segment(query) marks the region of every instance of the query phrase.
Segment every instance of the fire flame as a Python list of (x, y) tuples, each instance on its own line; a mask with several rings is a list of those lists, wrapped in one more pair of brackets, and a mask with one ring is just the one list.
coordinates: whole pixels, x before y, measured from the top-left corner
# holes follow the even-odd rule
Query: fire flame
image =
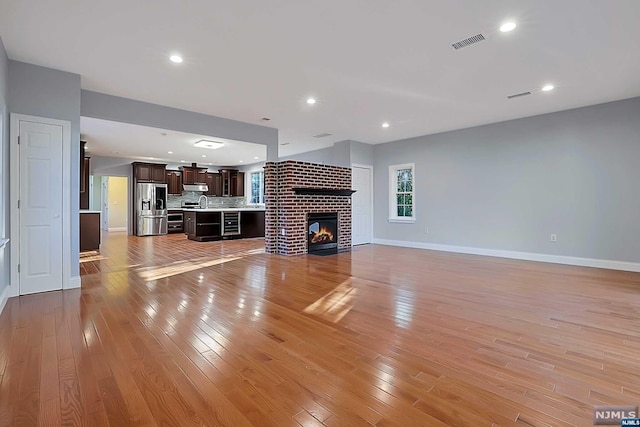
[(325, 227), (321, 227), (319, 231), (313, 235), (311, 242), (314, 243), (326, 243), (333, 242), (334, 238), (333, 233), (326, 228)]

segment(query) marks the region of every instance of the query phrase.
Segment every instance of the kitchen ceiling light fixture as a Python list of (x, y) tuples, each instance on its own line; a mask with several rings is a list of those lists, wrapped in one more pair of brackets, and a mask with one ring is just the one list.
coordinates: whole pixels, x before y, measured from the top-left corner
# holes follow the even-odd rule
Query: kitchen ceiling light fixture
[(389, 128), (390, 126), (391, 125), (387, 122), (383, 122), (385, 123), (382, 123), (382, 127), (385, 128)]
[(254, 156), (254, 159), (257, 160), (260, 158), (258, 156)]
[(307, 104), (312, 105), (316, 103), (316, 99), (311, 97), (306, 100), (306, 102)]
[(173, 154), (173, 151), (168, 151), (168, 154)]
[(183, 58), (180, 55), (176, 54), (172, 54), (169, 58), (171, 62), (176, 63), (178, 64), (183, 62)]
[(213, 149), (218, 149), (224, 146), (224, 144), (223, 143), (209, 140), (203, 140), (205, 139), (197, 141), (194, 145), (195, 147)]
[(243, 163), (244, 161), (243, 160), (239, 160), (239, 163)]
[(202, 155), (203, 159), (204, 158), (208, 157), (206, 155)]
[(542, 91), (549, 92), (547, 91), (552, 91), (554, 88), (554, 86), (550, 84), (548, 84), (542, 87)]

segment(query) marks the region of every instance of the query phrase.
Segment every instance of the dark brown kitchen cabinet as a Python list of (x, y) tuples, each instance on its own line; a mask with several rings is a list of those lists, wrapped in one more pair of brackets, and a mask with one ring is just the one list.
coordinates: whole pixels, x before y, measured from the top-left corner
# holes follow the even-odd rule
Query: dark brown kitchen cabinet
[(232, 196), (234, 196), (239, 197), (244, 196), (244, 172), (237, 172), (237, 173), (231, 176), (232, 184), (231, 183), (232, 191)]
[(101, 233), (100, 228), (100, 212), (86, 212), (84, 213), (80, 213), (80, 229), (79, 233), (80, 237), (80, 252), (99, 250), (101, 237), (100, 236)]
[[(85, 157), (86, 147), (85, 149), (86, 141), (81, 141), (80, 152), (80, 157), (79, 155), (80, 163), (80, 193), (86, 192), (88, 188), (88, 181), (89, 172), (86, 166), (87, 163), (84, 161)], [(85, 174), (87, 178), (85, 183)]]
[(244, 238), (265, 237), (265, 211), (259, 211), (241, 211), (241, 237)]
[(90, 163), (90, 158), (85, 156), (86, 148), (85, 150), (86, 141), (81, 141), (80, 156), (80, 188), (79, 209), (89, 209), (89, 185)]
[(202, 184), (206, 183), (207, 175), (207, 169), (198, 168), (196, 172), (196, 178), (195, 183), (198, 184)]
[(228, 169), (221, 169), (220, 172), (222, 182), (221, 183), (221, 196), (244, 196), (244, 172), (239, 172), (238, 170)]
[(166, 181), (168, 189), (168, 194), (175, 195), (182, 195), (182, 175), (181, 171), (171, 170), (166, 170)]
[(166, 165), (152, 165), (152, 181), (156, 183), (165, 183), (166, 177)]
[(184, 167), (186, 168), (182, 168), (182, 176), (183, 184), (187, 185), (191, 185), (194, 184), (195, 180), (196, 171), (194, 168), (190, 168)]
[(186, 211), (184, 214), (184, 229), (188, 239), (203, 242), (205, 241), (218, 240), (222, 239), (221, 231), (222, 227), (221, 216), (221, 212), (198, 212)]
[(208, 191), (206, 193), (207, 196), (221, 196), (222, 192), (221, 185), (222, 179), (220, 174), (215, 172), (208, 172), (206, 175), (206, 183), (208, 187)]
[(166, 179), (166, 164), (154, 164), (150, 163), (134, 162), (133, 165), (135, 181), (140, 182), (144, 182), (165, 183)]
[(199, 168), (195, 163), (190, 166), (181, 167), (182, 175), (182, 180), (183, 184), (187, 185), (200, 184), (206, 183), (207, 168)]
[(183, 215), (183, 229), (185, 234), (190, 235), (195, 235), (195, 212), (184, 212)]

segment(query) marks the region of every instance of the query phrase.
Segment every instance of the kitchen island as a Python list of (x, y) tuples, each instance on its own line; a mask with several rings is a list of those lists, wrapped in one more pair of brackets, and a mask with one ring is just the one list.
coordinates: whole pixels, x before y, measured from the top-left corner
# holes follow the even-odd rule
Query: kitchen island
[(79, 248), (80, 252), (95, 251), (99, 250), (101, 239), (100, 219), (101, 211), (89, 210), (80, 210), (80, 221), (79, 219), (80, 228), (79, 232), (80, 242)]
[(265, 233), (265, 208), (183, 208), (184, 227), (184, 231), (187, 235), (188, 239), (202, 242), (216, 240), (238, 238), (243, 238), (264, 237)]

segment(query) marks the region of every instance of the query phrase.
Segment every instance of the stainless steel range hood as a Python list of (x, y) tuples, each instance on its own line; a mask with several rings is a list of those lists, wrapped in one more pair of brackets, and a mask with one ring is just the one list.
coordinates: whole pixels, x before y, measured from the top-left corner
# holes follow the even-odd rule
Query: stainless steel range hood
[(183, 190), (185, 191), (198, 192), (207, 192), (209, 187), (205, 184), (184, 184), (183, 186)]

